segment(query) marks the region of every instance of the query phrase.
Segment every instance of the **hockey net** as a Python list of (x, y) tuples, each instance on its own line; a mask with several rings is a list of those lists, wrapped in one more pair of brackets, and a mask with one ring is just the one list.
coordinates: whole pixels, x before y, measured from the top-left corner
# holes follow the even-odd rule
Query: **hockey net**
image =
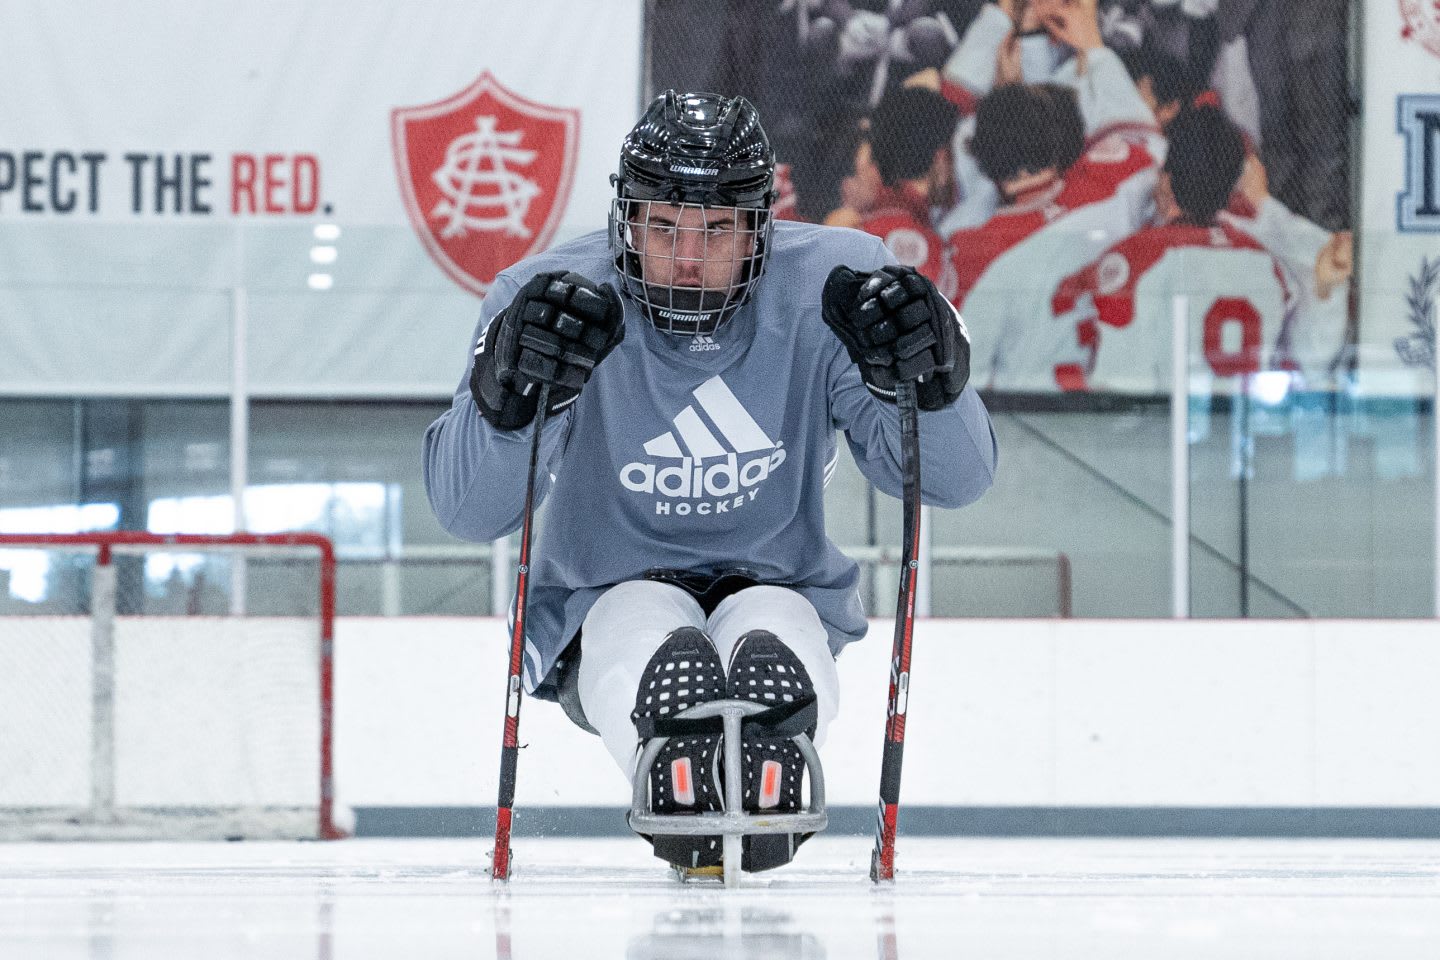
[(142, 839), (331, 838), (343, 835), (334, 821), (331, 745), (334, 554), (329, 540), (319, 535), (159, 535), (124, 533), (0, 536), (0, 839)]

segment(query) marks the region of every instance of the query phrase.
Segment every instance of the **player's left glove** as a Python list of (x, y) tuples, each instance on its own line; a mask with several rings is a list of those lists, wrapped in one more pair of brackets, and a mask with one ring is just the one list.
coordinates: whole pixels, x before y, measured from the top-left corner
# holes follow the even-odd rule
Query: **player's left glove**
[(909, 267), (887, 266), (866, 275), (838, 265), (829, 275), (822, 292), (822, 316), (846, 348), (870, 391), (884, 401), (895, 402), (895, 385), (901, 380), (916, 381), (918, 408), (929, 411), (944, 408), (956, 400), (969, 379), (970, 353), (968, 334), (958, 314), (928, 279)]

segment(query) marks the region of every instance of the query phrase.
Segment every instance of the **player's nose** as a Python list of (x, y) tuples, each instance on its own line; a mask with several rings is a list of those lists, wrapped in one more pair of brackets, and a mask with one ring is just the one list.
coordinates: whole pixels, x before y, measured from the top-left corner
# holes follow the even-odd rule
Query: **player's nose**
[(707, 253), (705, 232), (701, 230), (692, 230), (682, 229), (677, 231), (677, 235), (673, 266), (673, 271), (676, 282), (686, 283), (692, 281), (697, 282), (702, 276)]

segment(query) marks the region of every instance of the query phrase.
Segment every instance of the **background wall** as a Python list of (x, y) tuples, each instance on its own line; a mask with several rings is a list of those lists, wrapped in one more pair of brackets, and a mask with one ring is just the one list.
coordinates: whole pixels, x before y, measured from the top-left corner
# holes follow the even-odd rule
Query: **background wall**
[[(499, 602), (483, 558), (455, 559), (425, 500), (417, 450), (422, 429), (448, 402), (467, 354), (479, 297), (431, 253), (441, 218), (406, 197), (445, 169), (441, 152), (408, 173), (397, 150), (396, 119), (468, 97), (484, 78), (536, 107), (580, 114), (572, 180), (540, 183), (535, 210), (561, 208), (554, 242), (603, 225), (616, 146), (650, 87), (708, 85), (754, 94), (805, 198), (805, 158), (833, 189), (853, 169), (852, 142), (804, 118), (832, 107), (849, 132), (874, 109), (873, 95), (944, 66), (985, 5), (975, 0), (831, 3), (536, 0), (521, 17), (507, 3), (436, 0), (362, 12), (329, 0), (233, 8), (162, 1), (134, 10), (0, 0), (0, 60), (16, 65), (16, 91), (0, 112), (0, 530), (125, 529), (177, 530), (304, 529), (328, 533), (340, 547), (342, 613), (482, 614)], [(1438, 124), (1430, 100), (1440, 29), (1428, 7), (1385, 0), (1319, 5), (1301, 28), (1277, 30), (1284, 6), (1100, 0), (1105, 42), (1118, 52), (1164, 49), (1257, 124), (1274, 194), (1337, 235), (1357, 223), (1355, 283), (1332, 294), (1356, 326), (1322, 389), (1257, 390), (1242, 408), (1224, 383), (1200, 381), (1190, 397), (1191, 612), (1206, 617), (1414, 617), (1436, 612), (1436, 511), (1432, 269)], [(990, 394), (1001, 449), (996, 488), (973, 508), (932, 517), (936, 549), (1022, 550), (1071, 560), (1076, 616), (1143, 617), (1168, 613), (1171, 463), (1166, 397)], [(949, 615), (1046, 616), (1060, 611), (1053, 562), (934, 566), (935, 612)], [(869, 491), (846, 456), (829, 493), (830, 535), (841, 546), (874, 549), (898, 542), (898, 508)], [(870, 612), (884, 615), (893, 599), (883, 562), (863, 583)], [(540, 135), (490, 101), (473, 111), (526, 138)], [(1247, 76), (1278, 97), (1271, 110), (1226, 85)], [(260, 164), (251, 192), (236, 186), (242, 157)], [(1355, 210), (1336, 210), (1337, 181), (1354, 182)], [(398, 567), (398, 593), (385, 592), (386, 563)], [(519, 255), (531, 240), (511, 248), (498, 230), (486, 241)], [(1288, 137), (1312, 121), (1325, 136)], [(469, 184), (480, 193), (520, 179)]]
[[(331, 0), (226, 6), (165, 0), (132, 8), (0, 0), (0, 57), (13, 75), (0, 116), (0, 531), (148, 530), (193, 532), (307, 530), (330, 534), (340, 551), (339, 784), (343, 801), (363, 809), (490, 805), (504, 637), (498, 622), (474, 617), (504, 603), (509, 567), (443, 534), (429, 512), (420, 475), (420, 433), (448, 402), (465, 359), (482, 289), (504, 256), (466, 272), (443, 258), (441, 205), (408, 196), (452, 177), (468, 204), (482, 188), (537, 190), (521, 237), (490, 228), (486, 242), (512, 258), (604, 225), (616, 146), (649, 91), (673, 83), (753, 92), (790, 168), (788, 206), (823, 217), (856, 167), (855, 142), (879, 92), (946, 65), (981, 2), (585, 0), (437, 0), (363, 9)], [(1360, 809), (1398, 811), (1440, 806), (1435, 620), (1436, 566), (1435, 312), (1439, 295), (1440, 15), (1413, 0), (1327, 3), (1293, 16), (1288, 5), (1101, 0), (1108, 46), (1159, 44), (1202, 73), (1259, 142), (1273, 194), (1335, 238), (1354, 227), (1353, 278), (1329, 298), (1346, 314), (1346, 337), (1323, 379), (1271, 393), (1202, 379), (1189, 395), (1191, 623), (1154, 620), (1170, 610), (1170, 409), (1164, 396), (989, 394), (1001, 451), (996, 487), (974, 507), (930, 518), (936, 550), (1028, 551), (1041, 561), (933, 566), (932, 610), (980, 619), (923, 622), (905, 798), (915, 806), (1021, 809)], [(840, 661), (849, 705), (826, 750), (833, 798), (867, 820), (874, 797), (888, 627)], [(599, 748), (545, 704), (528, 709), (520, 804), (529, 810), (595, 804), (594, 783), (624, 789)], [(870, 553), (899, 543), (899, 506), (869, 490), (846, 455), (827, 494), (831, 539)], [(398, 120), (463, 105), (519, 139), (481, 149), (448, 128), (421, 164), (400, 148)], [(21, 613), (48, 600), (46, 584), (0, 558), (0, 605)], [(227, 609), (226, 578), (142, 585), (210, 612)], [(869, 566), (861, 587), (872, 614), (893, 605), (892, 560)], [(1070, 561), (1073, 612), (1094, 622), (1056, 622), (1061, 554)], [(541, 142), (567, 148), (541, 178), (521, 154)], [(573, 110), (579, 118), (573, 144), (541, 121)]]

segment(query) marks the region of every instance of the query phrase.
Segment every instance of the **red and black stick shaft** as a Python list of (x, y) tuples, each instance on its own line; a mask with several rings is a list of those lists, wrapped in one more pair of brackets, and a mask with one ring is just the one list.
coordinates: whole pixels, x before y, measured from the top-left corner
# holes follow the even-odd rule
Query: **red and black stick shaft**
[(895, 848), (914, 619), (918, 563), (916, 555), (921, 523), (919, 434), (916, 389), (914, 382), (902, 381), (897, 384), (897, 404), (900, 414), (903, 487), (903, 530), (902, 562), (892, 655), (886, 731), (882, 758), (876, 843), (872, 855), (870, 877), (875, 883), (894, 879)]
[(531, 444), (516, 585), (506, 698), (506, 713), (503, 732), (492, 875), (495, 880), (508, 880), (511, 855), (510, 840), (519, 750), (518, 729), (523, 686), (522, 677), (531, 547), (535, 500), (534, 495), (541, 438), (546, 418), (550, 384), (541, 384)]

